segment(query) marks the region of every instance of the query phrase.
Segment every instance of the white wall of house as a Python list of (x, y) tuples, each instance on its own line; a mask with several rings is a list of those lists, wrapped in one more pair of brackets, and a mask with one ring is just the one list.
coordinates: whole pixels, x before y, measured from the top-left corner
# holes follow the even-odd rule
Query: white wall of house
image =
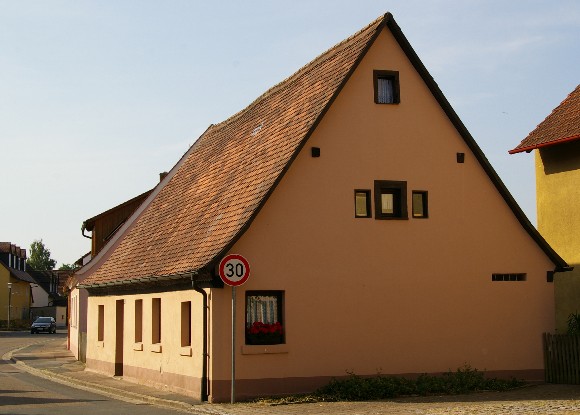
[(49, 295), (42, 287), (35, 283), (31, 283), (32, 297), (32, 302), (31, 307), (45, 307), (49, 306)]

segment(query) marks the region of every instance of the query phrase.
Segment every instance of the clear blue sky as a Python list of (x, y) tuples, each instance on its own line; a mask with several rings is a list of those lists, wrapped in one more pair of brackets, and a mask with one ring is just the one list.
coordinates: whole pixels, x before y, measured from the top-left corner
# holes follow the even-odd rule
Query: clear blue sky
[(160, 172), (169, 170), (209, 124), (224, 120), (325, 50), (390, 10), (415, 50), (528, 217), (535, 223), (535, 189), (532, 154), (507, 154), (580, 83), (580, 2), (576, 0), (419, 0), (389, 1), (385, 0), (203, 1), (176, 0), (168, 1), (129, 0), (102, 1), (0, 0), (0, 241), (9, 241), (28, 249), (33, 240), (42, 238), (59, 264), (72, 262), (90, 250), (90, 241), (80, 236), (82, 222), (155, 186)]

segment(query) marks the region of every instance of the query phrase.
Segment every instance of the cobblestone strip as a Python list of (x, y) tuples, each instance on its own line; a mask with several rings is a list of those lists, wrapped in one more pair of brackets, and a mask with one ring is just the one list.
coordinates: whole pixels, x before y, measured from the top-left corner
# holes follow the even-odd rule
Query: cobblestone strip
[(341, 403), (319, 403), (273, 406), (254, 404), (239, 404), (234, 405), (214, 404), (212, 408), (216, 414), (227, 415), (544, 415), (580, 415), (580, 400), (523, 400), (521, 401), (464, 402), (424, 403), (377, 402)]

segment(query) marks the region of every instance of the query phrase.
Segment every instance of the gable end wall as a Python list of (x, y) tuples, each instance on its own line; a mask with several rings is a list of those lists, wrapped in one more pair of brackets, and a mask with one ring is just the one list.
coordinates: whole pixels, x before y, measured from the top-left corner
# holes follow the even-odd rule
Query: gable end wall
[[(238, 290), (237, 339), (244, 339), (244, 294), (246, 290), (284, 290), (286, 344), (264, 354), (252, 346), (239, 346), (237, 359), (238, 387), (240, 395), (307, 391), (334, 376), (342, 376), (349, 370), (361, 375), (381, 373), (402, 374), (451, 371), (465, 364), (499, 373), (518, 373), (530, 378), (541, 378), (543, 365), (541, 334), (554, 328), (553, 285), (546, 282), (546, 272), (555, 267), (522, 226), (391, 35), (384, 29), (247, 231), (230, 251), (247, 256), (253, 268), (250, 280)], [(429, 191), (429, 219), (376, 220), (373, 205), (373, 218), (355, 219), (353, 189), (373, 189), (374, 180), (406, 180), (409, 211), (412, 189)], [(229, 395), (229, 348), (231, 289), (212, 290), (211, 313), (211, 400), (225, 400)], [(372, 76), (373, 69), (399, 70), (401, 103), (397, 105), (377, 105), (373, 103)], [(492, 282), (491, 273), (527, 273), (525, 282)], [(321, 148), (321, 156), (313, 159), (309, 153), (312, 146)], [(463, 165), (455, 162), (458, 151), (467, 154)]]

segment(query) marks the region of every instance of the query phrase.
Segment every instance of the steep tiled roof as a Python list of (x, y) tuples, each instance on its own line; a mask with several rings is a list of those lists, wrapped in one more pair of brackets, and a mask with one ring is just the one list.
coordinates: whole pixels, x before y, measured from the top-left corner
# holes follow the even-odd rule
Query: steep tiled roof
[(580, 85), (578, 85), (559, 106), (558, 106), (515, 148), (509, 152), (511, 154), (526, 151), (530, 151), (534, 149), (580, 139)]
[(291, 76), (262, 95), (246, 108), (223, 122), (209, 127), (172, 170), (167, 181), (162, 182), (147, 206), (133, 222), (105, 262), (82, 283), (86, 286), (96, 286), (112, 282), (118, 283), (158, 276), (174, 276), (200, 270), (227, 249), (249, 222), (325, 111), (341, 86), (377, 35), (381, 26), (390, 15), (386, 15), (326, 52)]
[(522, 226), (553, 262), (558, 270), (568, 270), (568, 265), (549, 245), (528, 220), (420, 60), (391, 15), (387, 13), (351, 37), (340, 43), (261, 96), (246, 108), (223, 122), (209, 127), (95, 259), (75, 273), (84, 288), (108, 290), (109, 286), (127, 286), (137, 283), (160, 285), (196, 273), (204, 274), (235, 242), (246, 229), (327, 110), (382, 28), (388, 28), (433, 95)]

